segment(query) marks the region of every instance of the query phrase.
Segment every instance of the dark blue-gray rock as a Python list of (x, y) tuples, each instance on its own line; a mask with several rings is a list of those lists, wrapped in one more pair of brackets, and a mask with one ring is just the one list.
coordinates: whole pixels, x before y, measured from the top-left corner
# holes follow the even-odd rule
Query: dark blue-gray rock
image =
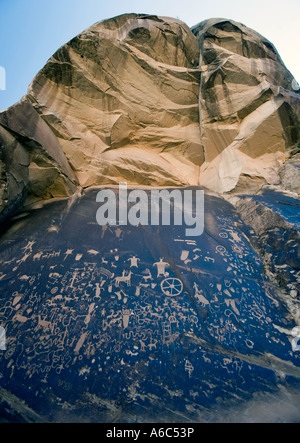
[[(0, 114), (0, 422), (283, 422), (300, 422), (300, 205), (299, 190), (300, 96), (293, 86), (294, 81), (273, 45), (255, 32), (231, 20), (211, 19), (191, 29), (178, 20), (138, 14), (128, 14), (96, 24), (59, 49), (34, 79), (25, 98)], [(201, 236), (188, 237), (185, 225), (129, 224), (99, 226), (97, 195), (102, 185), (118, 194), (118, 183), (127, 182), (130, 189), (145, 189), (148, 197), (154, 189), (175, 188), (183, 192), (204, 189), (204, 232)], [(149, 207), (143, 216), (153, 215)]]
[[(76, 199), (53, 202), (16, 217), (1, 238), (0, 322), (6, 331), (6, 351), (0, 352), (1, 420), (30, 421), (144, 422), (261, 421), (299, 421), (300, 339), (295, 316), (289, 307), (280, 283), (269, 277), (256, 242), (263, 235), (254, 223), (262, 206), (265, 211), (276, 202), (272, 220), (281, 219), (273, 229), (264, 222), (265, 254), (274, 256), (274, 265), (290, 284), (290, 293), (296, 290), (299, 279), (299, 200), (273, 193), (248, 198), (256, 206), (252, 213), (254, 230), (245, 224), (234, 207), (219, 196), (205, 192), (205, 231), (201, 237), (186, 237), (184, 226), (99, 226), (95, 220), (99, 205), (96, 201), (97, 190), (91, 190)], [(294, 293), (294, 303), (299, 299), (299, 293)]]

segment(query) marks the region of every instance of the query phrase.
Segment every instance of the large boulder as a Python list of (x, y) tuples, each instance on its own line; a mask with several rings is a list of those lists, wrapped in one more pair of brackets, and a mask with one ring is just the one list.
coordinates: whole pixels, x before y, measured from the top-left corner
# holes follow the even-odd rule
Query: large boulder
[(34, 79), (29, 89), (29, 95), (35, 107), (57, 136), (66, 155), (79, 180), (82, 187), (104, 184), (115, 184), (124, 179), (130, 184), (159, 185), (171, 185), (198, 184), (200, 166), (204, 160), (199, 127), (198, 99), (200, 75), (199, 68), (199, 50), (197, 41), (190, 29), (178, 20), (130, 14), (96, 24), (59, 49)]
[[(226, 19), (214, 19), (203, 22), (191, 30), (179, 20), (138, 14), (128, 14), (97, 23), (60, 48), (49, 60), (30, 85), (27, 96), (14, 106), (0, 114), (1, 148), (1, 197), (2, 219), (10, 215), (29, 195), (29, 201), (38, 198), (48, 199), (73, 193), (78, 184), (84, 188), (123, 181), (133, 185), (172, 186), (201, 185), (219, 193), (258, 190), (262, 185), (280, 183), (282, 169), (291, 156), (299, 152), (299, 135), (300, 95), (292, 89), (295, 82), (272, 44), (262, 36), (241, 24)], [(13, 161), (16, 144), (25, 151), (29, 159), (17, 166)]]
[[(59, 49), (31, 83), (27, 96), (0, 115), (0, 223), (9, 219), (0, 236), (0, 422), (126, 422), (299, 421), (300, 355), (300, 280), (299, 165), (299, 94), (294, 91), (296, 85), (272, 44), (252, 30), (230, 20), (216, 19), (203, 22), (191, 30), (178, 20), (132, 13), (96, 24)], [(162, 187), (176, 213), (174, 225), (146, 224), (157, 208), (148, 199)], [(177, 220), (182, 197), (204, 192), (204, 212), (198, 212), (203, 202), (186, 206), (185, 221), (196, 215), (197, 227), (204, 219), (203, 234), (190, 237)], [(111, 197), (111, 203), (124, 202), (125, 185), (117, 189), (118, 182), (127, 182), (132, 204), (136, 195), (140, 202), (131, 211), (133, 223), (125, 225), (124, 211), (108, 207), (99, 211), (99, 203)], [(98, 226), (100, 212), (111, 220), (109, 225)], [(117, 212), (122, 223), (115, 226)]]
[[(205, 192), (205, 231), (201, 237), (186, 237), (184, 226), (97, 226), (96, 219), (98, 189), (86, 190), (78, 200), (54, 201), (16, 221), (1, 239), (0, 246), (1, 265), (0, 280), (0, 325), (6, 330), (6, 350), (0, 352), (0, 421), (35, 422), (151, 422), (271, 422), (299, 420), (300, 344), (299, 293), (296, 288), (300, 270), (297, 243), (299, 239), (299, 221), (295, 220), (298, 202), (278, 195), (263, 196), (255, 201), (245, 197), (238, 203), (244, 222), (234, 207), (218, 195)], [(277, 274), (280, 285), (263, 271), (269, 269)], [(279, 200), (280, 214), (266, 207)], [(294, 221), (290, 211), (292, 204), (294, 208)], [(253, 231), (246, 225), (251, 222)]]
[(68, 162), (56, 137), (49, 127), (36, 111), (26, 96), (20, 102), (0, 114), (0, 170), (1, 174), (0, 187), (0, 223), (20, 209), (25, 201), (29, 202), (36, 199), (50, 199), (58, 197), (66, 197), (72, 195), (77, 189), (78, 181)]
[(202, 140), (205, 151), (205, 163), (201, 166), (200, 183), (220, 193), (236, 190), (258, 189), (264, 184), (280, 184), (279, 170), (292, 153), (299, 152), (300, 132), (300, 95), (293, 90), (294, 78), (287, 69), (272, 43), (259, 34), (243, 25), (230, 20), (213, 19), (202, 22), (192, 29), (199, 42), (201, 58), (200, 67), (202, 72), (199, 99), (200, 120)]

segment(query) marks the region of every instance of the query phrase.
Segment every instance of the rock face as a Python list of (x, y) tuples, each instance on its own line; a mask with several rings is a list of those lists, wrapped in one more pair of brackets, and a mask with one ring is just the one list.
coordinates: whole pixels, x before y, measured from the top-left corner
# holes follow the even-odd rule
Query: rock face
[[(298, 201), (275, 193), (253, 198), (243, 196), (239, 202), (241, 215), (254, 226), (252, 231), (232, 205), (219, 196), (205, 192), (205, 233), (197, 238), (186, 238), (184, 226), (98, 226), (95, 220), (97, 190), (87, 190), (75, 201), (61, 200), (46, 205), (17, 220), (1, 239), (0, 306), (0, 323), (6, 332), (6, 350), (0, 352), (0, 420), (34, 422), (213, 422), (242, 421), (271, 422), (299, 420), (300, 345), (299, 290), (299, 219), (296, 214)], [(263, 268), (272, 265), (282, 279), (278, 282), (265, 274)], [(278, 212), (270, 210), (271, 204), (279, 200)], [(295, 308), (287, 308), (287, 296)]]
[(66, 158), (56, 137), (32, 106), (30, 101), (26, 97), (17, 104), (0, 114), (0, 170), (1, 174), (0, 189), (0, 223), (20, 208), (27, 195), (31, 198), (47, 199), (70, 196), (75, 192), (78, 185), (77, 179)]
[(298, 194), (300, 194), (300, 155), (298, 154), (289, 159), (285, 164), (279, 172), (280, 173), (281, 183), (284, 189), (286, 189)]
[(280, 180), (278, 171), (295, 149), (299, 150), (300, 130), (299, 122), (300, 110), (300, 101), (292, 86), (293, 78), (287, 70), (273, 45), (260, 35), (241, 24), (227, 20), (214, 19), (203, 22), (192, 29), (200, 43), (200, 68), (202, 72), (199, 105), (202, 140), (205, 151), (205, 163), (201, 166), (200, 183), (218, 192), (226, 192), (244, 188), (249, 190), (249, 185), (258, 189), (264, 184), (278, 184)]
[(66, 155), (82, 187), (103, 184), (115, 184), (124, 179), (130, 184), (157, 185), (170, 185), (199, 184), (199, 169), (204, 160), (199, 125), (198, 101), (200, 74), (198, 67), (199, 61), (199, 50), (196, 38), (187, 26), (176, 20), (134, 15), (128, 15), (96, 24), (59, 49), (33, 81), (29, 89), (29, 95), (35, 107), (57, 136)]
[[(124, 181), (130, 184), (157, 186), (201, 185), (220, 193), (253, 189), (257, 190), (264, 184), (280, 183), (280, 171), (288, 159), (299, 151), (299, 135), (300, 95), (292, 89), (293, 80), (272, 44), (255, 32), (238, 23), (222, 19), (208, 20), (191, 29), (178, 20), (153, 16), (128, 14), (96, 24), (59, 49), (35, 78), (29, 88), (27, 96), (22, 101), (0, 115), (1, 145), (1, 198), (2, 218), (11, 213), (26, 198), (48, 198), (69, 195), (78, 184), (84, 188), (105, 184), (114, 184)], [(15, 152), (26, 157), (20, 164), (14, 162)], [(38, 135), (32, 132), (38, 127)]]
[[(300, 230), (299, 215), (300, 165), (299, 141), (300, 95), (293, 90), (293, 80), (272, 44), (252, 30), (230, 20), (210, 19), (190, 29), (179, 20), (133, 14), (129, 14), (96, 24), (59, 49), (37, 75), (23, 100), (0, 114), (0, 294), (0, 422), (256, 422), (300, 422)], [(144, 189), (148, 197), (153, 190), (184, 192), (205, 191), (204, 233), (198, 237), (187, 237), (184, 226), (148, 225), (144, 223), (98, 226), (99, 190), (114, 191), (117, 203), (121, 198), (115, 185), (126, 181), (130, 190)], [(147, 202), (147, 216), (153, 215)]]

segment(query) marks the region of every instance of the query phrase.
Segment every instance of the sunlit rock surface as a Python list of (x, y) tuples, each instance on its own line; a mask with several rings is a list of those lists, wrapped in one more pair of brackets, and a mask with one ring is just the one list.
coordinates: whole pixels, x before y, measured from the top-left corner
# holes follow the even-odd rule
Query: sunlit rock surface
[(205, 161), (200, 170), (200, 183), (218, 192), (232, 191), (235, 187), (246, 189), (250, 186), (256, 191), (264, 184), (280, 184), (279, 169), (287, 160), (294, 148), (299, 149), (300, 131), (299, 127), (300, 105), (299, 94), (293, 90), (293, 76), (289, 73), (272, 43), (254, 31), (239, 23), (230, 20), (212, 19), (203, 22), (192, 29), (200, 43), (200, 68), (202, 73), (199, 100), (200, 121), (203, 145), (205, 150)]
[[(255, 422), (300, 422), (300, 230), (299, 92), (293, 90), (293, 79), (271, 43), (243, 25), (224, 19), (207, 20), (191, 29), (176, 19), (129, 14), (94, 25), (58, 50), (32, 82), (27, 95), (20, 102), (0, 114), (0, 422)], [(148, 193), (157, 188), (205, 189), (204, 234), (198, 237), (186, 237), (185, 226), (100, 226), (96, 223), (98, 186), (116, 190), (119, 182), (146, 188)]]
[(31, 84), (28, 93), (36, 108), (56, 134), (69, 161), (83, 187), (102, 184), (116, 183), (125, 178), (128, 183), (150, 185), (168, 185), (199, 184), (199, 169), (204, 160), (199, 124), (198, 100), (200, 76), (198, 42), (189, 28), (178, 20), (131, 14), (96, 24), (63, 46), (48, 62)]
[[(27, 96), (14, 106), (0, 114), (1, 172), (0, 196), (2, 219), (11, 215), (23, 201), (70, 195), (78, 184), (84, 188), (105, 184), (116, 184), (124, 180), (131, 184), (158, 186), (202, 185), (216, 192), (249, 191), (250, 186), (255, 192), (265, 184), (271, 185), (281, 183), (280, 171), (287, 161), (299, 152), (299, 133), (300, 94), (292, 88), (295, 82), (272, 44), (259, 34), (243, 25), (230, 20), (220, 19), (207, 20), (191, 29), (177, 19), (137, 14), (128, 14), (97, 23), (60, 48), (37, 75), (29, 87)], [(15, 162), (15, 152), (23, 158), (21, 165)]]

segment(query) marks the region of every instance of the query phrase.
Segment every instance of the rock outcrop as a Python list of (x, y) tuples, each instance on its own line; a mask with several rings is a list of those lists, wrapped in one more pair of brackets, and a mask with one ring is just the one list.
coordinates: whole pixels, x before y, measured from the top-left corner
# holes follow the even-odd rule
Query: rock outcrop
[(0, 187), (0, 223), (23, 206), (24, 199), (28, 202), (33, 199), (49, 199), (57, 197), (66, 197), (71, 195), (75, 192), (78, 185), (77, 179), (66, 158), (56, 137), (34, 108), (28, 98), (24, 97), (20, 102), (0, 114), (0, 170), (1, 174)]
[[(298, 422), (300, 414), (300, 225), (299, 218), (300, 164), (299, 141), (300, 95), (294, 91), (295, 82), (271, 43), (243, 25), (224, 19), (208, 20), (191, 29), (176, 19), (129, 14), (94, 25), (58, 50), (33, 80), (24, 99), (0, 114), (0, 223), (9, 219), (0, 235), (0, 422), (244, 422)], [(184, 215), (185, 223), (194, 213), (204, 220), (203, 235), (189, 237), (176, 216), (172, 226), (142, 223), (138, 216), (144, 208), (144, 221), (154, 215), (148, 198), (160, 187), (171, 198), (170, 190), (190, 196), (204, 190), (205, 212), (200, 214), (198, 202), (190, 202)], [(145, 191), (139, 205), (129, 210), (134, 222), (98, 226), (99, 188), (112, 195), (112, 202), (124, 203), (124, 186), (120, 195), (116, 183), (127, 181), (130, 207), (137, 189)], [(181, 207), (174, 198), (172, 209)]]
[(104, 184), (115, 184), (124, 179), (130, 184), (181, 186), (188, 183), (199, 184), (199, 169), (204, 160), (199, 125), (198, 99), (200, 76), (198, 67), (199, 53), (197, 41), (188, 27), (177, 20), (137, 15), (126, 15), (115, 19), (98, 23), (72, 40), (54, 55), (33, 81), (29, 89), (29, 95), (35, 107), (56, 135), (82, 187)]
[(239, 191), (244, 189), (248, 192), (249, 188), (258, 189), (264, 184), (280, 184), (279, 170), (296, 148), (299, 152), (300, 130), (299, 122), (300, 112), (300, 95), (293, 90), (293, 76), (288, 72), (274, 46), (262, 36), (241, 24), (228, 20), (213, 19), (203, 22), (192, 29), (199, 41), (201, 58), (200, 67), (202, 74), (199, 100), (200, 120), (202, 140), (205, 151), (205, 163), (201, 166), (200, 183), (218, 192)]
[[(300, 305), (299, 276), (299, 220), (297, 210), (298, 201), (275, 194), (253, 198), (243, 197), (238, 206), (245, 223), (231, 204), (212, 192), (205, 194), (205, 231), (202, 236), (187, 239), (184, 226), (98, 226), (95, 220), (98, 189), (88, 189), (77, 199), (53, 201), (17, 220), (0, 239), (0, 325), (6, 330), (6, 351), (0, 351), (0, 421), (19, 422), (48, 422), (167, 423), (231, 421), (280, 422), (299, 422), (300, 344)], [(265, 274), (264, 268), (278, 275), (274, 279)], [(280, 212), (269, 210), (272, 203)], [(291, 307), (287, 309), (287, 296)]]
[[(286, 161), (299, 151), (299, 136), (300, 95), (293, 90), (293, 79), (273, 45), (259, 34), (232, 20), (216, 19), (205, 21), (191, 29), (178, 20), (138, 14), (129, 14), (97, 23), (59, 49), (36, 76), (29, 88), (27, 96), (14, 106), (0, 114), (1, 148), (1, 186), (0, 191), (2, 219), (12, 213), (27, 198), (47, 198), (70, 195), (79, 183), (82, 188), (125, 181), (131, 185), (173, 186), (201, 185), (220, 193), (259, 189), (262, 185), (280, 183), (280, 173)], [(283, 172), (283, 182), (287, 180)]]

